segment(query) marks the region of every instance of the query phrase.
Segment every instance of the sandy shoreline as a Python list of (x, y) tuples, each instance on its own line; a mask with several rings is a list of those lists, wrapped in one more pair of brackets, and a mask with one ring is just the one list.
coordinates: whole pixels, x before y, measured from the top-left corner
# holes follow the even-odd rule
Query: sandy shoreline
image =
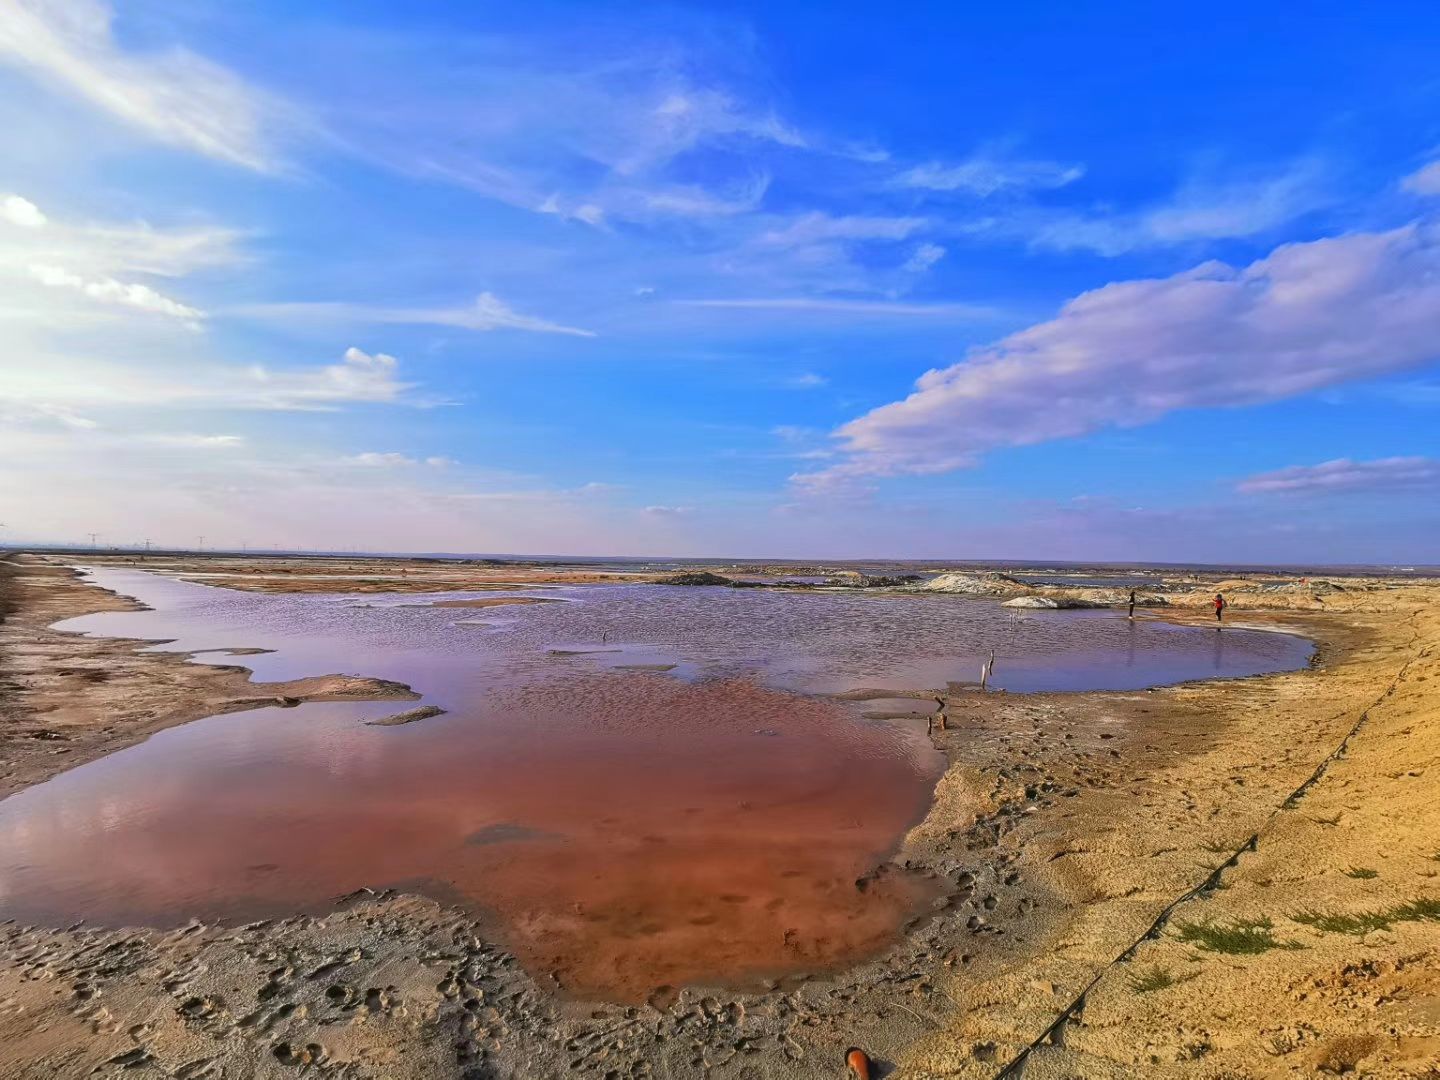
[[(1440, 896), (1440, 764), (1433, 682), (1440, 673), (1440, 588), (1411, 584), (1314, 603), (1306, 596), (1280, 598), (1304, 613), (1235, 611), (1235, 620), (1306, 632), (1322, 643), (1318, 670), (1134, 693), (952, 695), (949, 730), (936, 736), (951, 761), (929, 813), (895, 858), (949, 883), (945, 906), (886, 957), (853, 971), (760, 995), (684, 992), (667, 1008), (590, 1007), (551, 998), (460, 913), (412, 896), (348, 897), (332, 914), (236, 928), (194, 926), (180, 931), (0, 928), (0, 1039), (12, 1062), (0, 1076), (67, 1076), (143, 1062), (172, 1075), (289, 1075), (297, 1065), (342, 1076), (837, 1075), (840, 1050), (857, 1041), (910, 1076), (995, 1076), (1062, 1017), (1061, 1042), (1030, 1053), (1027, 1076), (1265, 1076), (1307, 1073), (1344, 1059), (1367, 1075), (1423, 1076), (1440, 1058), (1440, 975), (1435, 922), (1397, 916), (1361, 935), (1323, 929), (1290, 916), (1398, 910)], [(23, 566), (0, 641), (6, 681), (3, 794), (198, 716), (325, 695), (414, 698), (396, 685), (250, 684), (243, 668), (188, 665), (181, 656), (45, 630), (55, 620), (126, 602), (33, 560)], [(1272, 920), (1274, 940), (1306, 946), (1227, 954), (1177, 939), (1189, 927)], [(1170, 907), (1230, 861), (1216, 888)], [(1347, 736), (1344, 753), (1282, 810)], [(504, 586), (496, 579), (407, 591)], [(1167, 910), (1158, 937), (1130, 949)]]

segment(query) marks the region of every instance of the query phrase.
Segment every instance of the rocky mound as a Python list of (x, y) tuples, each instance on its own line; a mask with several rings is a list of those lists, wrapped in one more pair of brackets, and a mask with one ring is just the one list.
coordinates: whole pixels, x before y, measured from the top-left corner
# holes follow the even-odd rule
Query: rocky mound
[(699, 586), (731, 586), (735, 584), (733, 580), (722, 575), (707, 571), (688, 571), (674, 574), (659, 579), (657, 583), (668, 585)]

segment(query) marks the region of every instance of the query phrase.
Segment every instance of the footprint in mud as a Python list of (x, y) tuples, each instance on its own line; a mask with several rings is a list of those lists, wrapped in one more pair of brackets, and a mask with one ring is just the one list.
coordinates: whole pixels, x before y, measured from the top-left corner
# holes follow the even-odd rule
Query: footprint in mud
[(98, 996), (101, 992), (97, 987), (85, 981), (81, 981), (74, 984), (72, 988), (72, 997), (78, 1002), (82, 1002), (87, 1001), (94, 997)]
[(179, 1006), (178, 1011), (188, 1019), (201, 1019), (211, 1016), (223, 1007), (223, 1001), (207, 996), (195, 996), (187, 999)]
[(155, 1060), (148, 1048), (142, 1045), (108, 1059), (107, 1064), (117, 1065), (124, 1069), (138, 1069), (153, 1064)]
[(304, 1019), (308, 1014), (308, 1006), (291, 1002), (284, 1004), (269, 1012), (263, 1009), (256, 1010), (237, 1021), (237, 1026), (242, 1029), (253, 1029), (258, 1033), (267, 1033), (280, 1023), (290, 1019)]
[(98, 1035), (109, 1035), (116, 1034), (120, 1029), (120, 1022), (106, 1009), (102, 1008), (91, 1021), (93, 1031)]
[(353, 948), (339, 956), (331, 957), (309, 972), (305, 977), (311, 980), (319, 979), (341, 968), (357, 962), (364, 958), (364, 952), (358, 948)]
[(179, 995), (187, 990), (190, 983), (206, 972), (207, 968), (203, 963), (195, 962), (166, 974), (162, 985), (165, 991), (173, 995)]
[(310, 1043), (303, 1045), (294, 1045), (288, 1042), (280, 1042), (272, 1045), (272, 1054), (283, 1064), (289, 1066), (304, 1066), (323, 1063), (328, 1055), (323, 1046), (317, 1043)]
[(394, 985), (384, 988), (368, 988), (365, 997), (365, 1008), (369, 1014), (375, 1014), (386, 1015), (393, 1011), (399, 1001)]
[(267, 1001), (283, 992), (292, 980), (294, 972), (293, 966), (286, 965), (270, 972), (265, 983), (257, 993), (257, 1001)]
[(223, 1075), (222, 1057), (218, 1056), (195, 1059), (178, 1066), (173, 1073), (175, 1080), (208, 1080)]
[(356, 992), (346, 984), (340, 983), (335, 983), (326, 988), (325, 995), (327, 999), (333, 1007), (344, 1010), (353, 1009), (358, 1003), (358, 998)]

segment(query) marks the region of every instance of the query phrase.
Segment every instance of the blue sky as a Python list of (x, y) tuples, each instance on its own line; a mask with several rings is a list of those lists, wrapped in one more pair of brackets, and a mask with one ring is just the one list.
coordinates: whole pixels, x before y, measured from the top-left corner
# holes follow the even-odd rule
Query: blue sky
[(548, 553), (1440, 563), (1440, 79), (1432, 61), (1440, 14), (1431, 4), (1307, 5), (1305, 16), (1221, 3), (1190, 11), (1157, 5), (711, 5), (98, 2), (19, 0), (0, 9), (0, 499), (5, 538), (187, 544)]

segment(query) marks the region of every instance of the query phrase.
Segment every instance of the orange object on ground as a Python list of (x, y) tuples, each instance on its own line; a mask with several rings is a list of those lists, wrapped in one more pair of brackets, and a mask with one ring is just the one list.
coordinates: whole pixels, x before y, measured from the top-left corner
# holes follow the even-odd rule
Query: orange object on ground
[(852, 1073), (860, 1080), (871, 1080), (871, 1062), (867, 1054), (861, 1049), (852, 1047), (846, 1053), (846, 1063)]

